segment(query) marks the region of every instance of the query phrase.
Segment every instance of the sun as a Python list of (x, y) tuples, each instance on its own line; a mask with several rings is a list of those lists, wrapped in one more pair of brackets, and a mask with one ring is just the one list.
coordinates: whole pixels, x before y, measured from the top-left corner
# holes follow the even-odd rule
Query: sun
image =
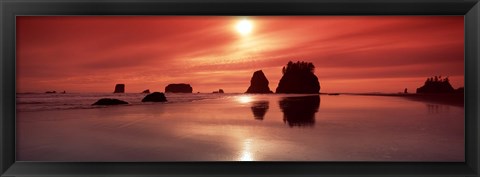
[(243, 35), (247, 35), (247, 34), (251, 33), (253, 26), (252, 22), (246, 19), (243, 19), (239, 21), (236, 25), (236, 29), (239, 33)]

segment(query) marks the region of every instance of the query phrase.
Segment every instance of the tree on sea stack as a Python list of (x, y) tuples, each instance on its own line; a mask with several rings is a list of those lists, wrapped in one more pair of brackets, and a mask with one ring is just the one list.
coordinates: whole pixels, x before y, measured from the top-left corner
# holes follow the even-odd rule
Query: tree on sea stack
[(314, 73), (315, 67), (312, 63), (308, 62), (300, 61), (295, 62), (289, 61), (287, 65), (283, 67), (282, 71), (283, 75), (280, 81), (276, 90), (276, 93), (319, 93), (320, 89), (320, 84), (317, 78)]
[(435, 76), (433, 77), (427, 78), (427, 79), (422, 87), (417, 88), (416, 93), (450, 93), (455, 92), (455, 90), (451, 85), (448, 77), (442, 78), (442, 76)]

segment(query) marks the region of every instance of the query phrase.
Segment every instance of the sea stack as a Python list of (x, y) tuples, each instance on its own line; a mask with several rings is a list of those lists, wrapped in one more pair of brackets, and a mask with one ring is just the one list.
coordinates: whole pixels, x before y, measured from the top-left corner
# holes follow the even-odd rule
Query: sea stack
[(418, 88), (417, 87), (416, 93), (450, 93), (455, 92), (455, 90), (451, 85), (449, 82), (449, 81), (448, 77), (444, 78), (443, 78), (440, 76), (435, 76), (427, 79), (422, 87)]
[(165, 87), (165, 92), (168, 93), (168, 92), (173, 93), (192, 93), (193, 89), (190, 85), (190, 84), (181, 83), (179, 84), (169, 84), (169, 85)]
[(164, 93), (157, 92), (153, 92), (153, 93), (146, 95), (142, 100), (142, 102), (166, 102), (167, 100), (164, 94)]
[(262, 70), (259, 70), (254, 72), (250, 82), (250, 86), (249, 87), (245, 93), (273, 93), (270, 89), (268, 85), (269, 85), (269, 81), (268, 80), (264, 74)]
[(114, 93), (125, 93), (125, 84), (116, 84), (115, 88)]
[(291, 60), (286, 66), (282, 68), (283, 75), (280, 81), (276, 90), (276, 93), (291, 93), (314, 94), (318, 94), (320, 90), (320, 84), (317, 77), (314, 75), (314, 71), (315, 67), (312, 63), (308, 62), (303, 62), (298, 61), (294, 64)]
[(150, 90), (148, 89), (145, 90), (140, 93), (149, 94), (150, 92)]

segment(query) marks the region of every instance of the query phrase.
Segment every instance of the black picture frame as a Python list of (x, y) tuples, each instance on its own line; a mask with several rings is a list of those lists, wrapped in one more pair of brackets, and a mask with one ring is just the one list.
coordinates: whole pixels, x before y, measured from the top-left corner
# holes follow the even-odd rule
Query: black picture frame
[[(479, 176), (480, 172), (479, 153), (479, 98), (480, 21), (480, 5), (479, 0), (296, 0), (228, 0), (117, 0), (93, 1), (89, 0), (0, 0), (1, 20), (1, 46), (0, 109), (1, 116), (0, 123), (0, 175), (5, 176), (166, 176), (170, 177), (201, 176), (217, 177), (224, 176), (280, 176), (284, 177), (319, 176), (437, 176)], [(381, 163), (377, 162), (206, 162), (110, 163), (92, 163), (28, 162), (15, 162), (15, 101), (16, 95), (15, 84), (16, 80), (15, 49), (15, 17), (20, 15), (463, 15), (465, 19), (465, 115), (466, 161), (457, 163), (449, 162), (394, 162)]]

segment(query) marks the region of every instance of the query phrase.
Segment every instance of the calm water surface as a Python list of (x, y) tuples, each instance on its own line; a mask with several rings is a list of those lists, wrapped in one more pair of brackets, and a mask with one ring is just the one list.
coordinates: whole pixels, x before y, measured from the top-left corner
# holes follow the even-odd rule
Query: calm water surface
[[(400, 97), (343, 95), (337, 96), (319, 95), (284, 95), (280, 94), (262, 95), (226, 94), (221, 96), (215, 96), (168, 103), (148, 104), (135, 103), (129, 106), (116, 106), (86, 109), (58, 109), (41, 111), (22, 104), (17, 110), (17, 160), (24, 161), (464, 161), (464, 108), (460, 107), (409, 100)], [(30, 99), (19, 99), (25, 101)]]

